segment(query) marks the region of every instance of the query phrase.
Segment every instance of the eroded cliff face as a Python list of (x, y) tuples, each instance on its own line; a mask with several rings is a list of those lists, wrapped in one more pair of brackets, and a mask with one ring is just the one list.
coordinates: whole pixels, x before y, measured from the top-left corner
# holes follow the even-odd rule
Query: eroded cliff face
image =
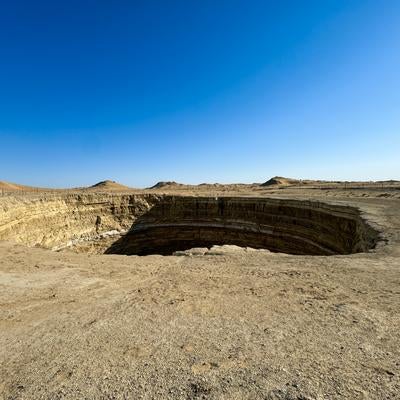
[[(132, 255), (167, 254), (195, 247), (209, 247), (214, 245), (232, 244), (245, 247), (264, 248), (273, 251), (294, 254), (322, 255), (345, 254), (366, 251), (375, 245), (378, 235), (361, 217), (359, 211), (355, 208), (308, 201), (263, 198), (166, 196), (145, 194), (129, 195), (107, 194), (69, 194), (46, 197), (18, 197), (2, 198), (0, 202), (0, 240), (10, 240), (33, 246), (40, 246), (56, 250), (72, 245), (115, 235), (115, 239), (106, 241), (100, 247), (101, 252)], [(127, 232), (122, 238), (117, 235)]]
[(34, 196), (27, 197), (21, 196), (0, 198), (0, 240), (9, 240), (25, 244), (29, 246), (39, 246), (52, 249), (58, 249), (85, 240), (90, 240), (102, 234), (109, 232), (119, 233), (129, 230), (136, 218), (150, 209), (154, 203), (158, 201), (159, 196), (135, 195), (88, 194), (69, 194), (65, 195), (50, 195), (46, 197)]
[(376, 244), (377, 234), (360, 216), (359, 211), (354, 208), (307, 201), (257, 198), (223, 197), (219, 198), (207, 197), (186, 197), (170, 196), (155, 204), (152, 208), (137, 219), (126, 236), (114, 243), (106, 252), (110, 253), (147, 255), (145, 254), (171, 254), (175, 251), (188, 249), (194, 247), (209, 247), (213, 245), (231, 244), (245, 247), (264, 248), (272, 251), (293, 254), (321, 255), (344, 254), (366, 251)]

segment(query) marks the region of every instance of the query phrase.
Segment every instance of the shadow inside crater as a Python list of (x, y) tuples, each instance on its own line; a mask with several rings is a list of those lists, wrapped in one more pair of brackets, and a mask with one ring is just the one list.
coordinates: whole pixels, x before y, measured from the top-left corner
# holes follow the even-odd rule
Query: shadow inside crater
[(104, 254), (145, 255), (155, 254), (170, 255), (177, 251), (198, 247), (208, 247), (227, 244), (299, 255), (325, 255), (348, 254), (367, 251), (375, 246), (378, 236), (377, 232), (362, 219), (358, 210), (354, 208), (307, 201), (254, 198), (167, 196), (135, 220), (128, 233), (115, 242), (106, 250)]

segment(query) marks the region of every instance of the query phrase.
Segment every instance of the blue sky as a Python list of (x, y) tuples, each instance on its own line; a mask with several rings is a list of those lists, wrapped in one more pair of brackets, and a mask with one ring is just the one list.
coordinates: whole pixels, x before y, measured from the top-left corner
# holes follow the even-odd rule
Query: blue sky
[(25, 1), (13, 0), (0, 5), (0, 179), (37, 186), (66, 187), (88, 185), (104, 179), (112, 179), (136, 187), (148, 186), (161, 179), (190, 183), (213, 182), (262, 182), (275, 175), (303, 178), (357, 180), (400, 179), (400, 2), (383, 0), (266, 1), (251, 0), (153, 1)]

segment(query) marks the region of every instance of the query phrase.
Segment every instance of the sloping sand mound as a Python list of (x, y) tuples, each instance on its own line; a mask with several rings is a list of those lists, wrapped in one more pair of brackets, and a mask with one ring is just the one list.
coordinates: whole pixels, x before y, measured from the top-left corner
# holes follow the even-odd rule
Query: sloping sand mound
[(89, 187), (89, 189), (93, 189), (110, 190), (129, 190), (133, 189), (129, 187), (121, 184), (115, 181), (107, 180), (103, 181), (101, 181), (92, 186)]
[(40, 190), (40, 188), (33, 187), (29, 186), (21, 185), (9, 182), (4, 181), (0, 181), (0, 190), (7, 191), (31, 191)]
[(184, 185), (176, 182), (174, 181), (160, 181), (153, 186), (148, 189), (160, 189), (171, 188), (175, 188), (180, 187), (187, 186), (189, 185)]
[(0, 190), (14, 191), (15, 190), (20, 190), (22, 189), (18, 185), (11, 183), (6, 182), (4, 181), (0, 181)]
[(276, 185), (285, 186), (289, 185), (298, 184), (300, 181), (296, 179), (288, 178), (283, 177), (275, 176), (259, 186), (269, 186)]

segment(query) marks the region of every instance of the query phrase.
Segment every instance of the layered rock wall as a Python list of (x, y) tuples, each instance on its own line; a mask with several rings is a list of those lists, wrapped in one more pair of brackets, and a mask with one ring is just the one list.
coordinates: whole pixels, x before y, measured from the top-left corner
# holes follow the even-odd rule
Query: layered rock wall
[(174, 251), (197, 247), (209, 247), (215, 244), (230, 244), (268, 249), (272, 251), (296, 254), (329, 255), (336, 254), (347, 254), (365, 251), (374, 246), (378, 235), (360, 216), (359, 211), (351, 207), (337, 206), (317, 202), (260, 198), (223, 197), (219, 198), (169, 196), (153, 206), (149, 211), (136, 220), (128, 234), (108, 249), (108, 253), (129, 254), (170, 254)]
[(36, 196), (24, 196), (6, 197), (0, 199), (0, 240), (10, 240), (32, 246), (39, 246), (47, 248), (56, 249), (67, 246), (75, 241), (88, 240), (102, 233), (112, 231), (123, 232), (129, 230), (136, 218), (150, 209), (157, 200), (159, 196), (133, 195), (91, 194), (69, 194), (67, 195), (50, 195), (46, 197)]
[(33, 246), (40, 246), (52, 249), (59, 249), (82, 240), (90, 240), (109, 232), (129, 232), (115, 242), (104, 252), (116, 254), (171, 254), (175, 251), (196, 247), (208, 247), (215, 245), (232, 244), (245, 247), (264, 248), (278, 252), (319, 255), (346, 254), (365, 251), (375, 246), (377, 234), (361, 217), (359, 211), (355, 208), (308, 201), (264, 198), (170, 196), (142, 194), (129, 195), (109, 194), (67, 194), (44, 197), (38, 196), (18, 196), (0, 199), (0, 240), (10, 240)]

